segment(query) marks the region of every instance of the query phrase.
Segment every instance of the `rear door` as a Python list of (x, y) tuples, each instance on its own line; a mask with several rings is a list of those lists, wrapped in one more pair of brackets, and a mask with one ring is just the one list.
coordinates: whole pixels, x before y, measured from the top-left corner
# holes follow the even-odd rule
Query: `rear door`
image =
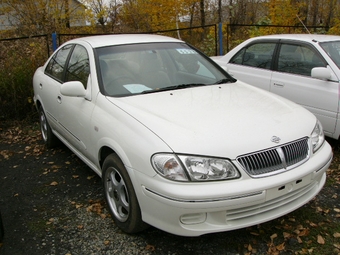
[(270, 91), (293, 101), (301, 105), (312, 112), (322, 123), (325, 133), (331, 134), (335, 132), (336, 123), (338, 111), (338, 97), (339, 83), (337, 82), (321, 80), (311, 77), (311, 70), (315, 67), (327, 67), (327, 64), (325, 60), (312, 45), (296, 42), (282, 42), (279, 48), (277, 61), (274, 68), (278, 71), (273, 71), (270, 87)]
[(48, 63), (44, 71), (45, 75), (41, 76), (41, 80), (39, 81), (39, 85), (40, 89), (39, 93), (42, 99), (45, 113), (51, 127), (59, 133), (63, 132), (60, 124), (60, 120), (58, 116), (60, 109), (60, 87), (63, 81), (67, 61), (70, 53), (75, 45), (70, 44), (63, 47), (56, 52), (52, 57)]

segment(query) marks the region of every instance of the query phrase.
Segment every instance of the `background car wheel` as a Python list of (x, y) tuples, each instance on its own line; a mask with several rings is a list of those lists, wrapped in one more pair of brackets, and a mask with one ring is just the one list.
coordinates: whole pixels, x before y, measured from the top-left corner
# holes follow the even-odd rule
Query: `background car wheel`
[(59, 142), (58, 138), (54, 135), (49, 125), (45, 114), (44, 111), (41, 106), (38, 108), (39, 116), (40, 127), (41, 131), (43, 140), (47, 148), (51, 148), (56, 146)]
[(110, 213), (112, 216), (117, 226), (125, 232), (130, 234), (134, 233), (139, 232), (147, 228), (147, 224), (142, 221), (140, 208), (136, 196), (134, 189), (128, 174), (123, 164), (119, 158), (116, 155), (112, 154), (105, 159), (103, 166), (103, 176), (102, 176), (104, 187), (105, 198), (109, 208)]
[(0, 242), (4, 241), (3, 240), (4, 235), (4, 231), (2, 219), (1, 212), (0, 214)]

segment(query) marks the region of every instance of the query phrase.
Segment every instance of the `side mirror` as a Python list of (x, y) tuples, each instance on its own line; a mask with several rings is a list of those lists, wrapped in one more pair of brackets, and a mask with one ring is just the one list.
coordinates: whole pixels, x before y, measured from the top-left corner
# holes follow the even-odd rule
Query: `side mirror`
[(311, 70), (311, 77), (323, 80), (331, 80), (332, 75), (330, 70), (324, 67), (316, 67)]
[(65, 96), (76, 97), (83, 97), (86, 95), (86, 91), (83, 85), (80, 81), (69, 81), (71, 82), (67, 82), (61, 85), (60, 92), (61, 94)]

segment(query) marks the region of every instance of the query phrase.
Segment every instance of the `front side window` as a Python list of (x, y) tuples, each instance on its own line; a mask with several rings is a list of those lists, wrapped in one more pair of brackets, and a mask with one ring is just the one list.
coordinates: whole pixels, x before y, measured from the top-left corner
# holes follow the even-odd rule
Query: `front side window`
[(62, 48), (56, 52), (49, 62), (45, 70), (45, 74), (46, 73), (57, 80), (61, 82), (63, 81), (63, 77), (66, 63), (68, 56), (70, 52), (73, 47), (73, 45), (67, 45)]
[(83, 46), (77, 45), (76, 45), (73, 51), (67, 67), (66, 73), (65, 82), (70, 81), (81, 81), (86, 89), (87, 84), (87, 80), (89, 76), (90, 72), (89, 61), (89, 57), (87, 51)]
[(230, 63), (232, 63), (247, 66), (255, 67), (265, 69), (270, 69), (271, 67), (273, 55), (276, 44), (277, 43), (267, 42), (263, 42), (259, 43), (253, 44), (248, 47), (243, 49), (239, 52), (231, 59)]
[(311, 70), (315, 67), (325, 67), (326, 65), (323, 59), (319, 53), (315, 50), (307, 45), (287, 44), (282, 44), (280, 48), (279, 56), (278, 61), (278, 71), (282, 72), (295, 74), (307, 76), (311, 76)]

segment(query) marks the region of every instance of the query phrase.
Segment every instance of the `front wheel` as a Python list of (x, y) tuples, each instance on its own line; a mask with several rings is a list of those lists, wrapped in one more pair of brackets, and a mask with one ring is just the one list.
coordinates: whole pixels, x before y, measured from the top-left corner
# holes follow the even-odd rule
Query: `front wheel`
[(105, 160), (103, 164), (103, 174), (102, 178), (104, 187), (104, 195), (109, 208), (110, 213), (118, 227), (125, 232), (130, 234), (139, 232), (147, 228), (147, 224), (142, 221), (140, 208), (138, 202), (134, 189), (128, 174), (121, 160), (114, 154), (110, 154)]

